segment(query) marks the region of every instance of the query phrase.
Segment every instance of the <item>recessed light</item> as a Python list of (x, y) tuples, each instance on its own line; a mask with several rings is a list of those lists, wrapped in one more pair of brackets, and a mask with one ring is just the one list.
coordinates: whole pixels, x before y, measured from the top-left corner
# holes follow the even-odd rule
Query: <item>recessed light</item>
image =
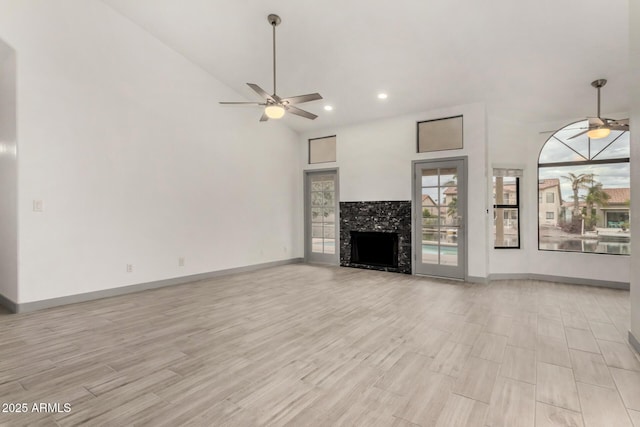
[(388, 95), (385, 93), (380, 93), (377, 95), (378, 99), (387, 99)]
[(333, 109), (334, 108), (330, 105), (325, 105), (324, 108), (324, 110), (328, 111), (332, 111)]

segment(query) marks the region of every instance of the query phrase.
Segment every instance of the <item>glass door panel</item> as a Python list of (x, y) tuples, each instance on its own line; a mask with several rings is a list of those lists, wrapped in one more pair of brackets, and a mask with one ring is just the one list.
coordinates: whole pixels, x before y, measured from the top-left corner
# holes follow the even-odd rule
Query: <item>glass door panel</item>
[(306, 235), (305, 250), (307, 261), (314, 262), (338, 264), (336, 245), (338, 232), (336, 224), (337, 218), (337, 171), (324, 171), (322, 172), (307, 172), (305, 188), (306, 194)]
[(415, 273), (421, 274), (464, 279), (465, 271), (465, 241), (464, 228), (465, 220), (464, 215), (466, 203), (466, 189), (464, 185), (464, 159), (421, 162), (415, 164), (415, 174), (416, 206), (414, 230), (420, 230), (420, 234), (414, 237), (416, 260)]

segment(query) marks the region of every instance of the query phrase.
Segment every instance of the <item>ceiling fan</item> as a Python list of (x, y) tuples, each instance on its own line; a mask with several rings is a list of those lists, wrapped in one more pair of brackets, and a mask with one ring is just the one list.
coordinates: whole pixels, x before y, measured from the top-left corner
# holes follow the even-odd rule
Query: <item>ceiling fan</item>
[(591, 85), (597, 89), (597, 117), (588, 117), (588, 128), (585, 130), (567, 139), (572, 139), (587, 133), (588, 137), (592, 139), (598, 139), (607, 137), (610, 134), (611, 130), (625, 131), (629, 131), (629, 119), (625, 119), (617, 120), (600, 117), (600, 89), (607, 83), (607, 79), (599, 79), (592, 82)]
[(277, 15), (271, 13), (268, 17), (268, 21), (272, 27), (273, 33), (273, 94), (269, 94), (259, 86), (253, 83), (246, 84), (265, 100), (262, 102), (220, 102), (220, 104), (247, 105), (260, 105), (265, 107), (264, 111), (259, 121), (266, 121), (269, 119), (278, 119), (284, 116), (285, 112), (300, 116), (312, 120), (318, 117), (317, 115), (293, 106), (294, 105), (321, 99), (322, 97), (319, 93), (315, 93), (290, 97), (282, 98), (276, 94), (276, 28), (281, 22), (281, 18)]

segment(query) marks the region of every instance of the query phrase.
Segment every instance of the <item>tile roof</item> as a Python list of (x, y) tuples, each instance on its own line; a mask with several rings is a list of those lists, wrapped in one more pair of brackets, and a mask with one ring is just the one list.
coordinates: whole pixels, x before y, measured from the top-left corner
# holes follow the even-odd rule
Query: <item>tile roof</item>
[(422, 195), (422, 206), (435, 206), (436, 204), (433, 200), (429, 195)]
[(626, 204), (630, 199), (630, 188), (603, 188), (603, 191), (609, 195), (608, 204)]
[(539, 189), (545, 189), (550, 188), (557, 185), (558, 186), (560, 185), (560, 181), (557, 177), (552, 179), (545, 179), (539, 180)]
[[(630, 188), (603, 188), (603, 191), (609, 195), (610, 197), (607, 202), (607, 206), (614, 205), (626, 205), (630, 199)], [(562, 202), (562, 207), (573, 208), (573, 200)], [(580, 200), (579, 205), (581, 208), (586, 206), (585, 200)]]
[(447, 187), (445, 191), (444, 190), (444, 194), (457, 194), (457, 187)]

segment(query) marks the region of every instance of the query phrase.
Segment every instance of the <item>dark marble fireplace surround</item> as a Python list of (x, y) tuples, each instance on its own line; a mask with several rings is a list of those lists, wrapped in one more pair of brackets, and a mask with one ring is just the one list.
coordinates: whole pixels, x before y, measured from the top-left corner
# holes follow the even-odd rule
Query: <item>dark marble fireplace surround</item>
[[(411, 201), (367, 201), (365, 202), (340, 202), (339, 206), (340, 212), (340, 265), (343, 266), (411, 274), (412, 267), (411, 262)], [(398, 267), (387, 267), (352, 263), (351, 258), (351, 231), (368, 232), (377, 232), (398, 233)]]

